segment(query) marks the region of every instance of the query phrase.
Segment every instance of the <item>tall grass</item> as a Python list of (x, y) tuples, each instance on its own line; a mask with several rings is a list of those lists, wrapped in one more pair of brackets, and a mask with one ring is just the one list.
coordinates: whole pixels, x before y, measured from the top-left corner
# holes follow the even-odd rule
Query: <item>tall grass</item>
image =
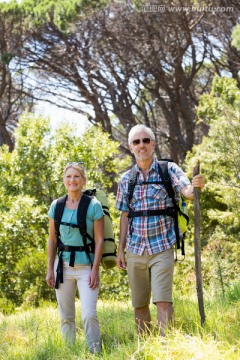
[(175, 293), (175, 323), (174, 328), (169, 330), (165, 338), (159, 336), (155, 320), (156, 314), (155, 306), (151, 306), (152, 320), (152, 329), (149, 335), (139, 339), (136, 333), (132, 308), (130, 302), (99, 301), (98, 311), (103, 343), (103, 353), (99, 355), (88, 354), (81, 322), (80, 309), (77, 302), (77, 340), (75, 346), (68, 346), (62, 342), (59, 326), (59, 316), (56, 304), (46, 304), (37, 309), (20, 310), (11, 316), (1, 316), (0, 323), (0, 360), (7, 360), (21, 359), (28, 360), (57, 360), (66, 359), (75, 360), (79, 359), (136, 360), (174, 359), (215, 360), (235, 360), (240, 359), (240, 301), (238, 288), (236, 294), (225, 298), (213, 299), (206, 294), (205, 304), (206, 322), (203, 329), (200, 325), (197, 302), (195, 298), (184, 298)]

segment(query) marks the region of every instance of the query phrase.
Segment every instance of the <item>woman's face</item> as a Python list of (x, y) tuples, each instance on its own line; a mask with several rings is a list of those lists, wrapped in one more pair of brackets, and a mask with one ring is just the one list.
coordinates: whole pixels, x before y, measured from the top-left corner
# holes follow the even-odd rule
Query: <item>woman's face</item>
[(77, 191), (77, 192), (81, 191), (85, 184), (86, 184), (86, 180), (79, 170), (74, 168), (75, 167), (70, 167), (66, 169), (63, 180), (65, 186), (68, 191)]

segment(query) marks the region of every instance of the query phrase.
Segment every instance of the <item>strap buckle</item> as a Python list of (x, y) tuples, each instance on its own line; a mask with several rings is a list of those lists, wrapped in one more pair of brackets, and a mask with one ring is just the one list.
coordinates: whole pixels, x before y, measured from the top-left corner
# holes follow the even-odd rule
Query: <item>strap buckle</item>
[(166, 215), (170, 216), (174, 216), (172, 217), (176, 216), (177, 212), (175, 208), (173, 207), (170, 207), (166, 208)]

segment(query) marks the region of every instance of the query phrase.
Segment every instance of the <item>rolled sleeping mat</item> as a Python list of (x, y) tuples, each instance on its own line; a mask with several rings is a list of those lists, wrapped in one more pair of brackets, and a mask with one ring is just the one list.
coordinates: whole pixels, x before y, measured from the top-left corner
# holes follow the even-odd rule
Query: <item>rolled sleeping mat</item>
[(111, 218), (110, 216), (108, 202), (107, 197), (103, 190), (98, 190), (97, 188), (95, 195), (96, 198), (101, 202), (104, 213), (105, 214), (104, 219), (104, 239), (103, 250), (102, 259), (101, 263), (104, 268), (107, 269), (113, 268), (116, 264), (116, 244), (115, 244), (113, 228)]

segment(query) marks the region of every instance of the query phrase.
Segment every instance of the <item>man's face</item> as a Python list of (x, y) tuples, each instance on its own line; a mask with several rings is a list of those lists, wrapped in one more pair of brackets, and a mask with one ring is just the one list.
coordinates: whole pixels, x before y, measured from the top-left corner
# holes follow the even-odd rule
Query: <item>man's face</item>
[(152, 159), (156, 144), (156, 142), (150, 139), (150, 137), (148, 133), (144, 131), (135, 132), (132, 138), (131, 143), (129, 146), (130, 151), (134, 154), (135, 158), (140, 161), (144, 161)]

